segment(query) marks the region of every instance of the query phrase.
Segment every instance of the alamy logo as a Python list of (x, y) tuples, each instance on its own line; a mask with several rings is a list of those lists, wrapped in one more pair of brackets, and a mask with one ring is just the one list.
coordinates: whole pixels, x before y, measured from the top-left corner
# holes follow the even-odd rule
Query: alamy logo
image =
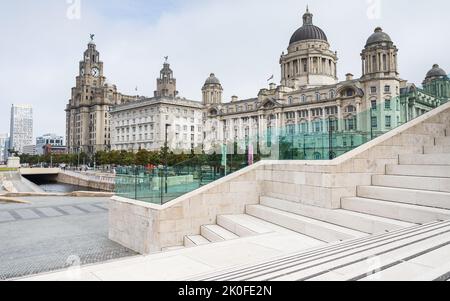
[(67, 268), (66, 275), (67, 279), (74, 280), (80, 279), (81, 271), (81, 260), (79, 256), (75, 255), (72, 255), (67, 258), (66, 263), (68, 266), (68, 270)]
[(81, 19), (81, 0), (66, 0), (68, 7), (66, 13), (67, 18), (70, 20), (77, 20)]
[(381, 0), (367, 0), (368, 7), (367, 10), (367, 17), (371, 20), (377, 20), (381, 18), (381, 13), (382, 7)]

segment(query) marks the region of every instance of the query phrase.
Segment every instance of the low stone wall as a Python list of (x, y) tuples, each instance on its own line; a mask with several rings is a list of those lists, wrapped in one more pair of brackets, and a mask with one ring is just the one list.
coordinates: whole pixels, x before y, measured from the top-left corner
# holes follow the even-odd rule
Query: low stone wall
[(68, 171), (62, 171), (56, 176), (56, 181), (61, 183), (79, 186), (105, 191), (113, 192), (115, 188), (114, 176), (109, 177), (84, 174)]
[(201, 226), (207, 224), (215, 224), (218, 215), (231, 214), (243, 214), (247, 205), (258, 204), (262, 189), (260, 180), (262, 175), (263, 163), (261, 162), (256, 164), (194, 191), (162, 206), (126, 199), (116, 196), (112, 198), (109, 213), (109, 238), (141, 254), (147, 254), (161, 251), (162, 248), (183, 245), (185, 235), (199, 235)]
[(157, 252), (166, 247), (182, 245), (184, 236), (200, 234), (201, 225), (214, 224), (218, 215), (244, 213), (246, 205), (258, 204), (261, 196), (270, 196), (319, 207), (337, 209), (341, 207), (341, 198), (356, 196), (356, 187), (362, 185), (370, 185), (372, 175), (385, 173), (386, 164), (398, 164), (399, 154), (423, 153), (423, 145), (434, 145), (434, 137), (450, 129), (450, 102), (350, 152), (331, 161), (263, 161), (177, 199), (163, 206), (158, 206), (113, 196), (111, 203), (109, 224), (110, 230), (109, 235), (111, 239), (127, 247), (143, 254)]

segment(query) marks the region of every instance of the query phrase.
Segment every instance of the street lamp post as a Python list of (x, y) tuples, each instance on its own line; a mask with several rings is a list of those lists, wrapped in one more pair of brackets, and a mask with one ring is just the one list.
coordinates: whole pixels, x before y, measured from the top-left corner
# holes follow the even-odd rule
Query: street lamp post
[(328, 121), (329, 140), (329, 160), (333, 160), (334, 159), (333, 152), (333, 136), (334, 126), (332, 124), (332, 118), (333, 117), (329, 116)]
[(369, 117), (370, 126), (371, 140), (373, 140), (373, 119), (372, 121), (373, 117), (373, 109), (371, 106), (370, 111), (370, 119)]
[(171, 125), (170, 124), (166, 124), (165, 127), (165, 189), (166, 195), (168, 192), (168, 174), (167, 176), (168, 168), (168, 129)]

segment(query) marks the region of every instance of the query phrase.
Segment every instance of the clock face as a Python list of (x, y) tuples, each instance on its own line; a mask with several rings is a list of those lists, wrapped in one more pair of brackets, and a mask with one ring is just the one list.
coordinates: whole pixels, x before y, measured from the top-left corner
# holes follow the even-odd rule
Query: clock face
[(92, 75), (95, 77), (97, 77), (101, 74), (100, 73), (98, 68), (93, 68), (92, 71)]

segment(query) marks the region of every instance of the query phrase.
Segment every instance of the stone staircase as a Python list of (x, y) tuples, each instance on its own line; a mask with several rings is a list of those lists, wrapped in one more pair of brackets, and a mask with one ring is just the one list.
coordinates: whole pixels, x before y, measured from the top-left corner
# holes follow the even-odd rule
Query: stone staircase
[(450, 259), (448, 255), (450, 251), (450, 221), (418, 225), (385, 233), (351, 240), (344, 242), (331, 244), (287, 256), (272, 259), (256, 264), (243, 266), (202, 275), (190, 280), (201, 281), (342, 281), (357, 281), (378, 280), (388, 281), (419, 280), (424, 281), (441, 280), (446, 281), (450, 280)]
[(358, 186), (356, 197), (345, 198), (341, 199), (341, 209), (335, 210), (315, 207), (265, 196), (261, 197), (259, 205), (250, 205), (246, 207), (246, 215), (218, 216), (216, 225), (206, 225), (201, 227), (201, 235), (185, 237), (185, 247), (193, 247), (212, 243), (275, 232), (290, 231), (296, 232), (306, 240), (319, 241), (325, 243), (335, 243), (410, 228), (417, 225), (450, 220), (450, 135), (450, 130), (444, 130), (443, 135), (434, 138), (434, 145), (424, 145), (423, 154), (405, 155), (399, 155), (399, 165), (387, 165), (385, 175), (372, 175), (372, 186)]

